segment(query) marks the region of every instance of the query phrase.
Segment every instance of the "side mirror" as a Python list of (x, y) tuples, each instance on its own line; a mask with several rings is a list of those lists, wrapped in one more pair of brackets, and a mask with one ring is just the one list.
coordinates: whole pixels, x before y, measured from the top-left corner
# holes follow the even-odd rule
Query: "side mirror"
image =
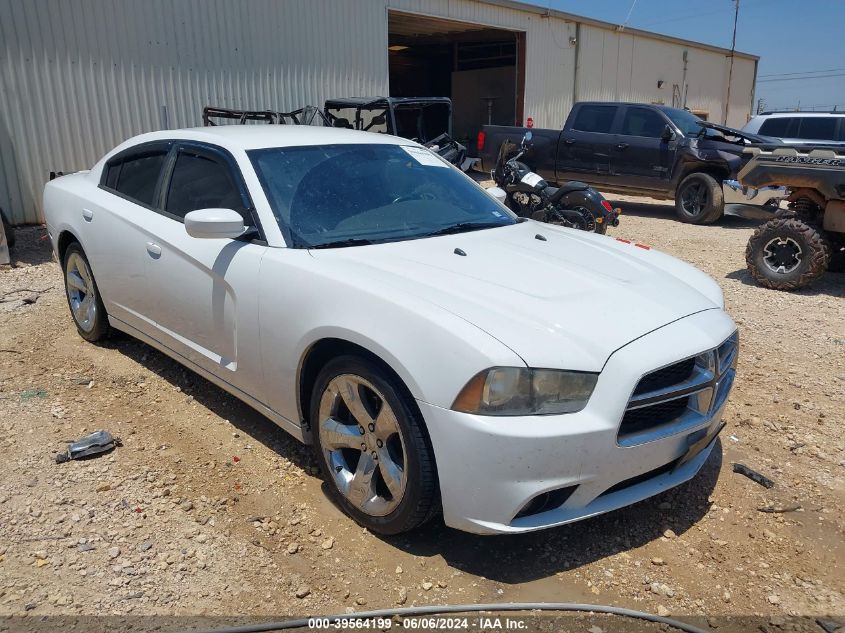
[(669, 124), (666, 124), (661, 134), (661, 139), (664, 141), (672, 141), (675, 137), (675, 133)]
[(526, 132), (525, 133), (523, 140), (524, 143), (528, 143), (532, 141), (533, 137), (533, 134), (530, 130)]
[(228, 238), (232, 239), (237, 238), (244, 234), (246, 230), (242, 215), (232, 209), (220, 208), (208, 208), (190, 212), (184, 216), (185, 231), (191, 236), (196, 238), (215, 239)]
[(505, 191), (498, 187), (493, 187), (485, 189), (486, 193), (499, 202), (503, 204), (505, 203), (507, 195)]

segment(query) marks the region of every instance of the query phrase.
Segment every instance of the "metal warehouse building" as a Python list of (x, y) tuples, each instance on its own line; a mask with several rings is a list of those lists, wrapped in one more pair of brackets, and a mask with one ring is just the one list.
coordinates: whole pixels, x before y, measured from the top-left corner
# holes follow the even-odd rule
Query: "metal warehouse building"
[(290, 111), (306, 104), (321, 105), (326, 98), (348, 96), (450, 96), (454, 101), (454, 135), (471, 138), (483, 123), (521, 124), (530, 116), (538, 127), (560, 127), (575, 100), (620, 100), (684, 105), (708, 119), (740, 127), (750, 115), (758, 57), (724, 49), (640, 31), (509, 0), (0, 0), (0, 203), (15, 224), (41, 222), (40, 195), (50, 173), (87, 169), (110, 148), (134, 134), (157, 129), (200, 125), (203, 105)]

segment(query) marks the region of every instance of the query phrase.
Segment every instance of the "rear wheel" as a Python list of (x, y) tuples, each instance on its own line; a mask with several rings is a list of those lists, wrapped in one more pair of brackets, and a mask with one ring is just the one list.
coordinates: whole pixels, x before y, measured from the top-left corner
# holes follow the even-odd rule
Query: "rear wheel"
[(724, 207), (722, 190), (720, 185), (710, 174), (700, 173), (693, 173), (683, 179), (677, 189), (675, 203), (677, 216), (682, 222), (696, 224), (709, 224), (717, 221), (722, 217)]
[(80, 244), (75, 242), (68, 246), (64, 254), (63, 265), (66, 294), (71, 314), (80, 336), (91, 343), (103, 339), (109, 332), (108, 317), (86, 256)]
[(378, 364), (362, 357), (346, 356), (331, 360), (319, 373), (313, 389), (310, 417), (316, 453), (332, 495), (345, 512), (366, 528), (382, 534), (396, 534), (411, 530), (428, 520), (436, 512), (437, 482), (432, 451), (421, 419), (412, 400), (394, 377)]
[(807, 286), (819, 278), (828, 267), (830, 256), (830, 248), (824, 238), (815, 227), (795, 218), (786, 217), (773, 219), (757, 229), (748, 242), (746, 253), (746, 260), (749, 271), (756, 281), (765, 287), (781, 290), (793, 290)]

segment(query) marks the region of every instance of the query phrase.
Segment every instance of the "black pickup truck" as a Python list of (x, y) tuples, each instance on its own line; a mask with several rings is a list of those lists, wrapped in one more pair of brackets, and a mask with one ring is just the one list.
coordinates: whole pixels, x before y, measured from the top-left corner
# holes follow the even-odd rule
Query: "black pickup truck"
[[(642, 195), (665, 199), (675, 199), (677, 216), (684, 222), (703, 224), (715, 222), (722, 217), (724, 204), (722, 182), (735, 177), (743, 162), (742, 151), (750, 144), (776, 141), (703, 121), (688, 111), (660, 105), (629, 103), (581, 102), (574, 105), (562, 130), (532, 128), (534, 145), (521, 160), (548, 181), (560, 183), (571, 180), (583, 181), (605, 192)], [(528, 128), (486, 125), (479, 134), (478, 149), (484, 172), (494, 169), (501, 144), (507, 140), (518, 143)]]

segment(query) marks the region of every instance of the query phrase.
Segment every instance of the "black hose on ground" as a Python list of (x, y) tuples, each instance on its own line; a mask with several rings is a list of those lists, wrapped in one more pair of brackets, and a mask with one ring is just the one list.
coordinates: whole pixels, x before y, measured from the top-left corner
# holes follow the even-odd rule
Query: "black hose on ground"
[(505, 603), (493, 604), (435, 605), (376, 610), (337, 615), (319, 616), (216, 629), (192, 633), (256, 633), (309, 627), (309, 620), (317, 619), (331, 623), (347, 620), (357, 620), (373, 618), (389, 618), (395, 616), (414, 617), (447, 614), (483, 612), (546, 611), (564, 611), (602, 613), (638, 619), (667, 625), (688, 633), (708, 633), (707, 631), (678, 620), (626, 608), (602, 605), (571, 603)]

